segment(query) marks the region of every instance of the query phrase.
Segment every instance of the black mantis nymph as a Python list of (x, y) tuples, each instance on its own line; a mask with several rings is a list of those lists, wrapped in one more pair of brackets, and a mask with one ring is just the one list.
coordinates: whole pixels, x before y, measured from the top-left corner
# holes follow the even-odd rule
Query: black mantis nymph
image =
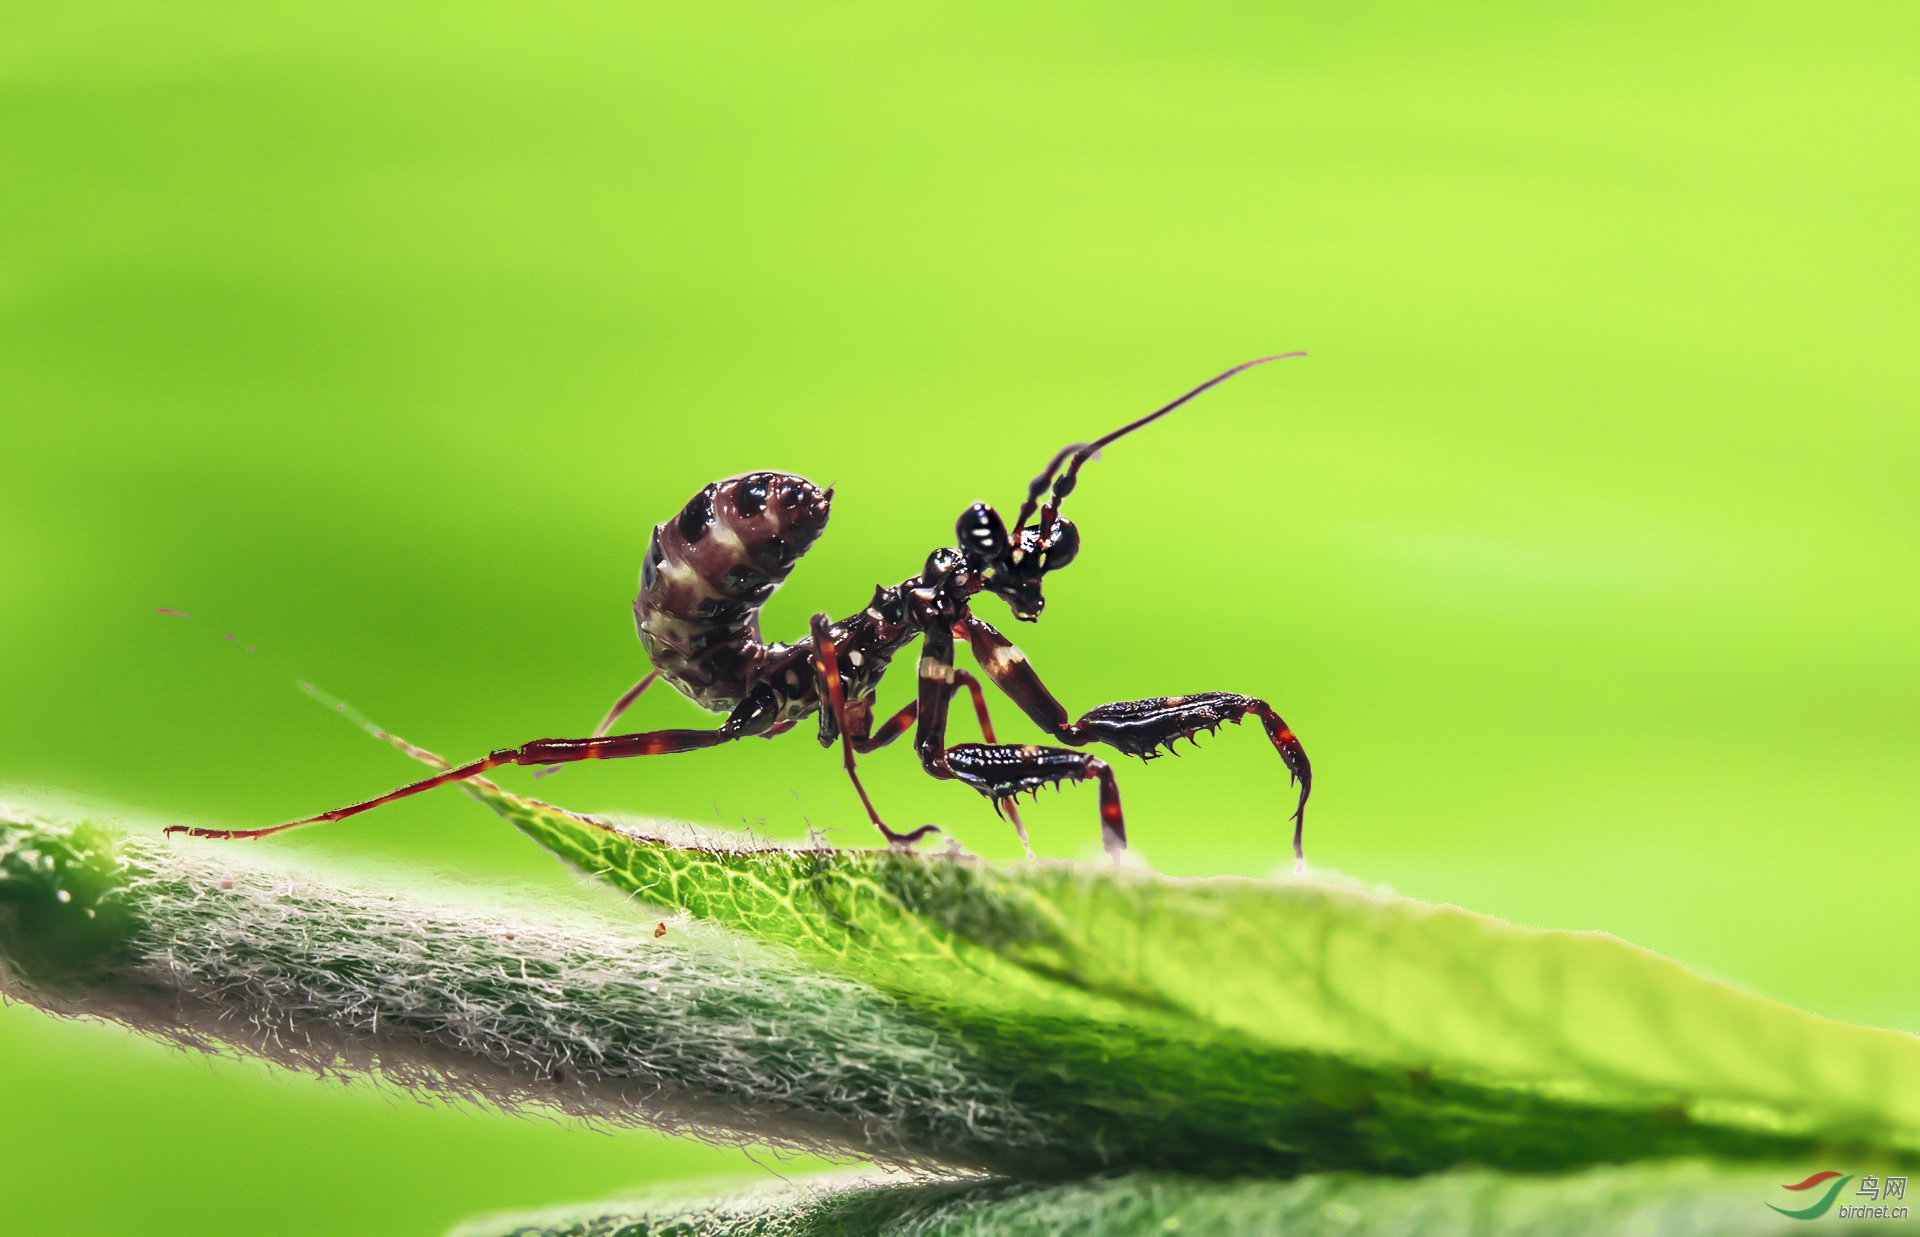
[[(762, 641), (759, 610), (825, 528), (833, 493), (790, 473), (754, 472), (709, 484), (652, 534), (633, 611), (653, 670), (619, 699), (592, 736), (542, 740), (504, 749), (372, 799), (297, 821), (259, 829), (170, 828), (197, 837), (258, 838), (302, 825), (337, 820), (508, 764), (554, 767), (565, 762), (659, 755), (709, 748), (752, 736), (774, 737), (817, 714), (821, 745), (841, 744), (844, 765), (873, 824), (893, 847), (907, 847), (938, 830), (932, 824), (897, 832), (883, 821), (859, 779), (855, 757), (888, 745), (912, 727), (923, 770), (938, 779), (964, 782), (986, 796), (1028, 842), (1013, 799), (1062, 782), (1097, 781), (1104, 846), (1116, 858), (1127, 843), (1118, 785), (1108, 762), (1080, 749), (1096, 742), (1142, 759), (1225, 723), (1256, 716), (1299, 789), (1292, 845), (1299, 862), (1312, 769), (1301, 743), (1278, 713), (1262, 699), (1220, 691), (1100, 705), (1073, 720), (1012, 642), (971, 610), (972, 598), (984, 591), (1004, 600), (1018, 620), (1034, 622), (1043, 610), (1042, 579), (1074, 561), (1081, 535), (1060, 513), (1085, 464), (1108, 446), (1245, 370), (1301, 352), (1241, 363), (1100, 439), (1064, 446), (1031, 482), (1012, 528), (984, 501), (968, 506), (956, 524), (957, 545), (933, 550), (920, 573), (894, 586), (879, 586), (864, 609), (838, 623), (814, 614), (808, 635), (790, 644)], [(625, 710), (658, 678), (726, 720), (716, 729), (666, 729), (620, 735), (607, 734)], [(980, 680), (954, 665), (955, 641), (965, 641), (987, 677), (1060, 746), (996, 743)], [(893, 658), (915, 639), (921, 640), (917, 698), (875, 727), (874, 695)], [(961, 687), (970, 693), (986, 742), (946, 744), (949, 704)]]

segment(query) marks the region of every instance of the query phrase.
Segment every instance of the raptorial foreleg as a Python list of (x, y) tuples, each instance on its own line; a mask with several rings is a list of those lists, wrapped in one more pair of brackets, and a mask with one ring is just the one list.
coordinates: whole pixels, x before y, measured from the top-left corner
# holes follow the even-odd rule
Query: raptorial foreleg
[[(931, 629), (924, 634), (918, 673), (918, 697), (911, 707), (917, 722), (915, 745), (924, 768), (933, 776), (945, 779), (953, 775), (945, 770), (946, 730), (949, 705), (958, 685), (964, 683), (970, 690), (981, 729), (988, 744), (997, 743), (979, 680), (953, 666), (954, 636), (965, 629), (957, 627), (949, 630)], [(1026, 829), (1012, 796), (994, 799), (995, 812), (1011, 822), (1029, 860), (1035, 858)]]
[(1032, 745), (998, 744), (961, 744), (946, 750), (942, 762), (946, 776), (965, 782), (993, 801), (997, 808), (1022, 793), (1036, 793), (1041, 787), (1098, 778), (1100, 785), (1100, 808), (1104, 848), (1115, 858), (1127, 848), (1125, 826), (1117, 784), (1108, 763), (1084, 752)]
[(1065, 730), (1069, 742), (1099, 741), (1130, 755), (1149, 760), (1181, 738), (1191, 740), (1202, 730), (1211, 732), (1227, 721), (1238, 725), (1249, 712), (1259, 717), (1269, 738), (1300, 789), (1295, 813), (1293, 843), (1296, 859), (1302, 859), (1304, 809), (1312, 788), (1312, 768), (1303, 748), (1283, 719), (1263, 700), (1221, 691), (1114, 703), (1090, 710)]
[(1300, 742), (1280, 716), (1266, 702), (1252, 697), (1216, 692), (1115, 703), (1095, 708), (1076, 721), (1044, 685), (1019, 649), (991, 625), (973, 615), (966, 616), (962, 626), (976, 658), (991, 678), (1038, 726), (1061, 741), (1076, 746), (1101, 741), (1127, 754), (1149, 758), (1161, 747), (1229, 721), (1238, 724), (1248, 712), (1257, 715), (1300, 791), (1293, 819), (1293, 847), (1297, 860), (1303, 860), (1304, 809), (1311, 790), (1311, 765)]

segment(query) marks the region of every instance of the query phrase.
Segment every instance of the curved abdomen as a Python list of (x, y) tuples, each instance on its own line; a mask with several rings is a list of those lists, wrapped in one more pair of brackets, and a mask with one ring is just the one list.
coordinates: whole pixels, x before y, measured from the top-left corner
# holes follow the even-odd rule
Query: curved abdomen
[(740, 702), (768, 656), (757, 621), (760, 608), (826, 526), (831, 496), (800, 476), (761, 471), (706, 485), (674, 518), (656, 527), (641, 569), (641, 587), (634, 606), (638, 634), (655, 668), (686, 696), (708, 709), (726, 713)]

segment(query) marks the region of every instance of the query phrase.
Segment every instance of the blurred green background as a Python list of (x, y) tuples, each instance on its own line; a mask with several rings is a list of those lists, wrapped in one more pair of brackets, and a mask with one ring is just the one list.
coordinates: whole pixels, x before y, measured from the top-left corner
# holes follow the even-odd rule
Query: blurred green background
[[(1237, 360), (1285, 348), (1312, 354), (1241, 377), (1092, 465), (1073, 503), (1085, 549), (1018, 640), (1068, 705), (1219, 688), (1269, 697), (1303, 735), (1319, 775), (1306, 840), (1315, 864), (1534, 925), (1603, 929), (1824, 1015), (1920, 1030), (1914, 942), (1920, 716), (1916, 366), (1920, 8), (1889, 5), (1171, 5), (99, 4), (7, 5), (0, 51), (1, 785), (9, 798), (240, 827), (281, 821), (385, 790), (418, 770), (293, 690), (304, 677), (449, 757), (587, 728), (644, 667), (628, 610), (648, 530), (713, 477), (771, 467), (838, 484), (831, 528), (766, 612), (776, 638), (914, 572), (972, 499), (1011, 505), (1051, 449), (1115, 426)], [(182, 1055), (15, 1006), (0, 1009), (0, 1143), (16, 1230), (430, 1234), (470, 1211), (590, 1198), (644, 1181), (757, 1168), (740, 1153), (468, 1112)], [(800, 733), (779, 742), (568, 770), (539, 789), (566, 805), (873, 842), (835, 760)], [(1265, 875), (1287, 866), (1285, 775), (1258, 734), (1228, 729), (1196, 756), (1121, 770), (1136, 848), (1167, 873)], [(443, 793), (266, 844), (278, 853), (377, 856), (528, 892), (566, 882), (542, 853), (457, 793)], [(925, 779), (905, 746), (866, 759), (870, 789), (897, 822), (940, 821), (973, 852), (1011, 859), (1017, 844), (972, 791)], [(1042, 854), (1097, 854), (1095, 798), (1081, 787), (1028, 811)], [(637, 706), (637, 726), (704, 724), (665, 690)]]

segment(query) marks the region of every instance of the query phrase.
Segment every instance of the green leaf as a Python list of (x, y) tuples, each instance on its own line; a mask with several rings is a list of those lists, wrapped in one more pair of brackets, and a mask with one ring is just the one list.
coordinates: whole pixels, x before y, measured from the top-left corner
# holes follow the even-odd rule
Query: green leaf
[(1766, 1160), (1843, 1155), (1910, 1162), (1920, 1151), (1920, 1041), (1905, 1034), (1837, 1024), (1743, 992), (1601, 933), (1527, 930), (1462, 910), (1301, 881), (1177, 880), (1104, 866), (1041, 863), (1002, 868), (955, 855), (690, 845), (622, 830), (473, 782), (469, 792), (569, 864), (638, 897), (791, 949), (808, 962), (870, 985), (969, 1045), (985, 1068), (1055, 1129), (1039, 1146), (986, 1148), (990, 1165), (1024, 1177), (1064, 1176), (1119, 1167), (1234, 1174), (1350, 1169), (1412, 1175), (1469, 1163), (1529, 1171), (1686, 1154)]
[[(1033, 1237), (1448, 1237), (1681, 1237), (1752, 1237), (1804, 1231), (1765, 1205), (1793, 1170), (1680, 1162), (1538, 1177), (1469, 1170), (1409, 1180), (1328, 1173), (1285, 1181), (1212, 1181), (1150, 1173), (1052, 1186), (973, 1181), (878, 1184), (868, 1181), (824, 1180), (739, 1192), (715, 1199), (650, 1198), (471, 1221), (455, 1230), (453, 1237)], [(1906, 1221), (1849, 1221), (1848, 1232), (1907, 1232)]]

